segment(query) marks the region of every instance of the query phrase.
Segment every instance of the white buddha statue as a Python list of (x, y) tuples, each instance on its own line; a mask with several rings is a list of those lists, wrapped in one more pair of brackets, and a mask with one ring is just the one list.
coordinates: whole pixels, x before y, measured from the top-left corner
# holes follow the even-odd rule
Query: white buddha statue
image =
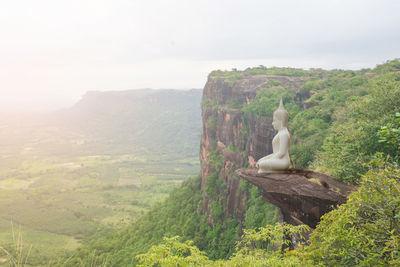
[(272, 141), (273, 153), (262, 158), (257, 162), (258, 173), (270, 173), (283, 172), (289, 168), (290, 164), (289, 150), (290, 140), (290, 134), (287, 128), (288, 124), (289, 114), (284, 108), (282, 99), (281, 98), (279, 108), (274, 112), (272, 125), (278, 132), (275, 136)]

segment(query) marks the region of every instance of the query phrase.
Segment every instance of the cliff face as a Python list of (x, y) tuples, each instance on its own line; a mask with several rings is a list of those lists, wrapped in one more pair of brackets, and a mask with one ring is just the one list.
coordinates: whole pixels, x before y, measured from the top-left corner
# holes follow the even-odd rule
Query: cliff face
[(243, 107), (253, 102), (259, 90), (263, 88), (274, 88), (267, 85), (272, 81), (280, 83), (279, 85), (295, 92), (300, 106), (302, 97), (298, 90), (305, 82), (305, 77), (257, 76), (247, 76), (235, 81), (229, 79), (210, 76), (203, 91), (202, 104), (203, 133), (201, 139), (200, 156), (203, 197), (203, 211), (210, 215), (208, 222), (211, 226), (214, 222), (210, 211), (212, 199), (206, 194), (208, 181), (215, 172), (219, 181), (218, 194), (223, 197), (218, 200), (220, 205), (224, 207), (224, 218), (235, 217), (241, 222), (244, 218), (246, 197), (249, 193), (240, 186), (240, 178), (233, 173), (237, 168), (252, 166), (262, 156), (272, 153), (271, 141), (275, 133), (271, 124), (272, 118), (246, 114), (242, 111)]

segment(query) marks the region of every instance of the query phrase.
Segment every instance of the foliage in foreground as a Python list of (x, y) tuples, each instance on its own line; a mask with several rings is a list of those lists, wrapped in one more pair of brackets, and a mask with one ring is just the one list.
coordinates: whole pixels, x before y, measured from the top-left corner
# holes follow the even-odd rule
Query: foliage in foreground
[(241, 240), (236, 244), (236, 251), (229, 260), (224, 260), (212, 261), (206, 257), (205, 253), (201, 252), (191, 241), (180, 242), (178, 236), (171, 238), (165, 238), (164, 243), (152, 247), (146, 254), (137, 255), (142, 267), (147, 266), (274, 266), (279, 265), (284, 266), (288, 266), (300, 264), (300, 260), (292, 253), (288, 253), (284, 250), (277, 250), (276, 247), (287, 247), (291, 245), (291, 240), (285, 237), (295, 234), (303, 234), (307, 232), (309, 228), (305, 225), (293, 226), (286, 224), (277, 224), (274, 226), (269, 225), (258, 230), (260, 231), (250, 230), (245, 230)]
[(9, 266), (16, 267), (21, 267), (26, 266), (33, 246), (29, 246), (27, 249), (24, 245), (21, 233), (20, 227), (17, 233), (14, 232), (13, 224), (12, 224), (13, 246), (10, 251), (5, 248), (2, 246), (0, 246), (0, 256), (1, 256), (5, 255), (6, 257), (2, 259), (4, 261), (2, 262), (7, 262)]
[(356, 192), (350, 195), (348, 202), (337, 209), (325, 215), (311, 237), (311, 245), (305, 250), (305, 254), (315, 262), (330, 266), (335, 265), (349, 266), (354, 265), (368, 266), (389, 265), (400, 265), (400, 168), (384, 161), (388, 158), (379, 157), (371, 162), (373, 168), (363, 177), (360, 189)]
[(291, 251), (279, 248), (288, 247), (290, 240), (283, 238), (307, 230), (305, 226), (291, 226), (287, 224), (263, 227), (258, 230), (246, 230), (241, 240), (237, 243), (236, 251), (230, 259), (226, 260), (211, 261), (189, 241), (182, 243), (178, 241), (177, 237), (165, 240), (163, 244), (154, 246), (145, 254), (138, 256), (142, 266), (179, 266), (200, 266), (352, 266), (377, 266), (400, 265), (400, 169), (394, 164), (389, 163), (386, 158), (379, 156), (371, 162), (371, 168), (363, 178), (359, 190), (351, 194), (348, 201), (337, 209), (323, 216), (321, 222), (311, 235), (310, 240), (311, 244)]

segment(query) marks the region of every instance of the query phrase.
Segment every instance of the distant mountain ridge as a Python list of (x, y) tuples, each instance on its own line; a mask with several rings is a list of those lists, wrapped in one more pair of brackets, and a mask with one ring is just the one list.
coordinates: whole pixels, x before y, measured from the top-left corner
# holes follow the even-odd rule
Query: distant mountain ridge
[(122, 153), (139, 152), (169, 156), (172, 154), (192, 157), (198, 155), (199, 145), (199, 138), (201, 131), (201, 114), (200, 105), (202, 93), (201, 89), (182, 90), (164, 89), (140, 89), (138, 90), (114, 91), (101, 92), (97, 91), (90, 91), (85, 94), (80, 101), (70, 108), (60, 112), (62, 117), (62, 124), (80, 130), (93, 141), (104, 145), (103, 150), (109, 153)]

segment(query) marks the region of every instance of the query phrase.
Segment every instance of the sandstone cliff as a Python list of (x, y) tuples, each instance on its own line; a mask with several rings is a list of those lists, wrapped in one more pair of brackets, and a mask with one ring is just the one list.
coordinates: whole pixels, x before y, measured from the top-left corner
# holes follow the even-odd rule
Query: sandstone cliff
[[(261, 157), (272, 152), (271, 141), (275, 133), (271, 124), (273, 118), (269, 117), (243, 113), (243, 107), (253, 102), (259, 90), (264, 89), (274, 89), (274, 83), (286, 88), (295, 92), (298, 104), (302, 105), (303, 95), (298, 91), (309, 77), (291, 77), (268, 75), (246, 75), (236, 79), (217, 77), (211, 73), (203, 91), (202, 104), (203, 134), (201, 139), (200, 156), (203, 197), (202, 207), (204, 212), (209, 215), (208, 223), (213, 226), (213, 218), (210, 211), (212, 202), (216, 201), (224, 208), (223, 218), (235, 217), (240, 223), (245, 218), (247, 191), (242, 189), (240, 185), (240, 178), (233, 172), (238, 168), (251, 166)], [(213, 196), (208, 196), (206, 188), (208, 183), (212, 186), (217, 186), (217, 193), (220, 197), (216, 200)], [(208, 182), (217, 177), (218, 181), (213, 183)]]

